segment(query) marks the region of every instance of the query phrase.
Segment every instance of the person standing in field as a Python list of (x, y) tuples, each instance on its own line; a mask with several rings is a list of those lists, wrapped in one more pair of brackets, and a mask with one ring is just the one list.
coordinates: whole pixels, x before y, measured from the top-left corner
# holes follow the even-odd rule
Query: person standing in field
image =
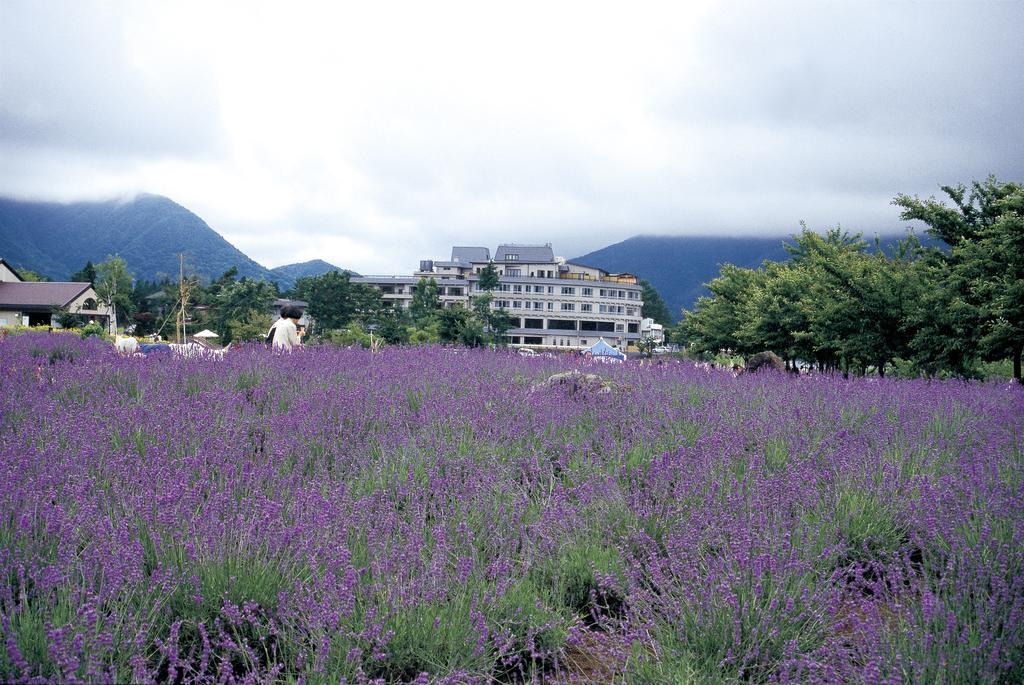
[(282, 308), (280, 314), (281, 318), (272, 325), (267, 337), (267, 341), (272, 343), (272, 348), (289, 351), (302, 346), (297, 327), (298, 322), (302, 315), (302, 311), (298, 308), (290, 305)]

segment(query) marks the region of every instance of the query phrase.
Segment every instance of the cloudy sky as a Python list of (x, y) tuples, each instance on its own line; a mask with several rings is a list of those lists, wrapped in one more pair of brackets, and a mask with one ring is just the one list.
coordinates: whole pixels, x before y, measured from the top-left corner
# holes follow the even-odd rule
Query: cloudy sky
[(269, 267), (318, 257), (363, 273), (407, 273), (424, 257), (445, 257), (453, 243), (552, 242), (556, 253), (571, 257), (638, 234), (790, 234), (802, 219), (815, 229), (837, 225), (870, 233), (900, 228), (892, 197), (899, 192), (938, 194), (938, 185), (995, 176), (1024, 181), (1024, 2), (599, 3), (595, 2), (284, 2), (0, 0), (0, 195), (47, 200), (105, 199), (149, 192), (165, 195), (194, 211), (240, 249)]

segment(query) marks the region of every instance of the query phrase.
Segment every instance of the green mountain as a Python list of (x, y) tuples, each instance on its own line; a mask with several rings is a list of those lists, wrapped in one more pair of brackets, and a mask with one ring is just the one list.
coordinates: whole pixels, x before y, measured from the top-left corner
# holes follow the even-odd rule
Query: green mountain
[(358, 276), (359, 274), (333, 265), (320, 259), (316, 259), (300, 263), (285, 265), (270, 269), (278, 283), (285, 283), (292, 284), (300, 278), (314, 276), (318, 276), (331, 271), (347, 271), (353, 276)]
[(168, 198), (146, 194), (129, 201), (83, 202), (65, 204), (0, 198), (0, 255), (15, 266), (38, 272), (55, 280), (65, 280), (88, 261), (97, 263), (114, 254), (125, 259), (132, 274), (138, 279), (159, 280), (165, 276), (176, 278), (179, 271), (179, 254), (184, 254), (187, 271), (213, 279), (235, 266), (239, 276), (276, 282), (282, 290), (289, 289), (300, 275), (315, 275), (339, 268), (320, 260), (270, 269), (265, 268), (234, 247), (197, 215)]
[(673, 317), (678, 320), (683, 308), (692, 308), (698, 297), (710, 294), (703, 285), (718, 276), (721, 264), (728, 263), (749, 268), (760, 266), (764, 260), (785, 261), (788, 256), (783, 247), (784, 237), (750, 237), (736, 238), (704, 236), (660, 236), (640, 235), (570, 260), (616, 272), (626, 272), (634, 274), (650, 282), (665, 301)]

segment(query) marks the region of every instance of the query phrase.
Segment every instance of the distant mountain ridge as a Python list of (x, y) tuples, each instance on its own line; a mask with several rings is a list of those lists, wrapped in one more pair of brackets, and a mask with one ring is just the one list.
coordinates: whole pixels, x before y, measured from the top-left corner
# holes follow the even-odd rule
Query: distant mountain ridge
[(316, 259), (299, 263), (284, 265), (269, 270), (274, 274), (277, 279), (286, 281), (294, 284), (299, 278), (308, 277), (315, 277), (331, 271), (336, 271), (347, 272), (353, 276), (360, 276), (356, 272), (338, 267), (320, 259)]
[[(727, 263), (746, 268), (757, 268), (765, 261), (783, 262), (789, 258), (783, 243), (794, 243), (792, 236), (754, 237), (673, 236), (639, 235), (570, 260), (616, 272), (629, 272), (650, 282), (665, 301), (674, 319), (679, 320), (682, 309), (692, 309), (700, 296), (711, 294), (703, 285), (719, 275), (721, 265)], [(906, 236), (902, 234), (879, 235), (882, 248)], [(936, 241), (922, 237), (922, 243), (936, 245)], [(865, 232), (865, 240), (874, 240), (873, 234)]]
[(176, 279), (179, 269), (179, 254), (185, 254), (186, 268), (192, 273), (215, 278), (232, 267), (237, 268), (239, 276), (275, 282), (283, 289), (291, 288), (298, 275), (314, 275), (338, 268), (321, 260), (269, 269), (257, 263), (232, 245), (197, 215), (166, 197), (144, 194), (130, 201), (82, 202), (71, 203), (33, 202), (0, 198), (0, 255), (16, 266), (33, 270), (56, 280), (65, 280), (89, 260), (96, 264), (110, 255), (122, 256), (137, 279), (158, 280), (166, 276)]

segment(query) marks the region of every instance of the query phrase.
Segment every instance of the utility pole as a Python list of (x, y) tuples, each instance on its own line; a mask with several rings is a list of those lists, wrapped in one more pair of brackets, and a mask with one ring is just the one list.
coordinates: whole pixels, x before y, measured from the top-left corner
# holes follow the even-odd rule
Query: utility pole
[(176, 337), (179, 344), (184, 343), (186, 334), (186, 310), (190, 293), (189, 292), (189, 287), (184, 278), (184, 254), (179, 252), (179, 305), (178, 324), (176, 328)]

